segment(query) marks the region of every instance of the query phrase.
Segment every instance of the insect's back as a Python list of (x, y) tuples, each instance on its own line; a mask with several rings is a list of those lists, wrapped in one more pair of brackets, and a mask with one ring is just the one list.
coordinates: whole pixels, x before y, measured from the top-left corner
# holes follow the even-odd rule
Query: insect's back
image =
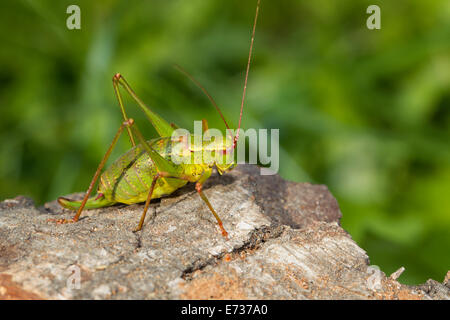
[[(149, 155), (141, 145), (137, 145), (122, 155), (101, 175), (98, 192), (103, 194), (106, 199), (111, 201), (129, 204), (146, 201), (152, 182), (153, 178), (156, 174), (157, 170)], [(170, 194), (187, 183), (186, 181), (170, 178), (158, 179), (152, 195), (152, 199), (161, 197), (161, 196)], [(171, 143), (170, 138), (162, 138), (153, 139), (148, 141), (149, 145), (163, 157), (170, 160), (171, 152)]]

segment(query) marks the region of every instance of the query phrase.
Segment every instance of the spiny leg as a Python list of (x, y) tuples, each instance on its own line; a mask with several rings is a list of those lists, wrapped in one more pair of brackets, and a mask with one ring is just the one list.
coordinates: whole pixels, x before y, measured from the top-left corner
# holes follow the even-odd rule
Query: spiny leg
[[(153, 179), (149, 193), (145, 203), (144, 209), (138, 226), (134, 231), (135, 232), (139, 231), (142, 229), (151, 199), (157, 180), (162, 177), (167, 178), (174, 178), (182, 180), (189, 180), (189, 177), (183, 175), (179, 176), (173, 176), (167, 172), (158, 172)], [(203, 183), (197, 182), (195, 187), (202, 200), (206, 203), (208, 207), (213, 214), (216, 219), (221, 230), (223, 236), (228, 240), (228, 232), (224, 229), (223, 224), (220, 218), (214, 209), (206, 196), (202, 191)]]
[(142, 215), (139, 223), (137, 227), (134, 231), (135, 232), (140, 231), (142, 228), (145, 218), (151, 199), (155, 186), (157, 181), (161, 175), (162, 174), (158, 172), (154, 177), (151, 185), (150, 190), (147, 197)]
[(139, 223), (137, 228), (133, 231), (135, 232), (139, 231), (142, 229), (151, 199), (156, 183), (159, 178), (175, 178), (183, 180), (188, 180), (187, 177), (181, 176), (172, 176), (170, 173), (166, 172), (158, 172), (154, 177), (152, 181), (151, 187), (145, 203), (144, 209)]
[[(118, 73), (113, 76), (112, 82), (113, 80), (113, 85), (116, 97), (119, 103), (119, 106), (121, 110), (124, 121), (128, 121), (128, 118), (126, 114), (125, 109), (120, 91), (118, 85), (119, 87), (118, 82), (121, 76), (119, 73)], [(127, 129), (130, 141), (133, 147), (135, 146), (135, 143), (133, 135), (130, 128), (128, 126)]]
[(122, 123), (112, 141), (102, 160), (99, 165), (86, 193), (80, 206), (77, 211), (75, 216), (69, 220), (65, 219), (61, 219), (56, 222), (63, 223), (76, 222), (79, 218), (93, 189), (95, 184), (98, 179), (103, 168), (110, 155), (120, 136), (124, 128), (126, 127), (128, 128), (132, 126), (135, 121), (131, 118), (126, 121)]
[(202, 189), (203, 185), (201, 182), (197, 182), (195, 187), (197, 191), (201, 198), (206, 204), (216, 219), (221, 230), (223, 236), (227, 239), (228, 239), (228, 234), (226, 230), (224, 229), (223, 224), (220, 218), (214, 209), (206, 196), (203, 192)]

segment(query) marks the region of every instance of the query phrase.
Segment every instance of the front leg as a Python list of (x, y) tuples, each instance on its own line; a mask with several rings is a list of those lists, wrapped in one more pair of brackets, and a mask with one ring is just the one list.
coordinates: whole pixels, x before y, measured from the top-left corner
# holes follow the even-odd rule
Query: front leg
[(209, 177), (211, 173), (207, 171), (205, 171), (202, 176), (196, 183), (195, 188), (201, 198), (206, 204), (216, 219), (221, 230), (223, 236), (228, 240), (228, 234), (226, 230), (224, 229), (223, 224), (220, 218), (214, 209), (206, 196), (203, 192), (202, 190), (203, 186), (203, 184)]

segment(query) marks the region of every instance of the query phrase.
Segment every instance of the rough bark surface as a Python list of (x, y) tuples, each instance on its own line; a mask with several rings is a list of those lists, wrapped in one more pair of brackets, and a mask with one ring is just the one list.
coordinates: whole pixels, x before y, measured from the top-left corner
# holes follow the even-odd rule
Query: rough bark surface
[[(430, 280), (423, 285), (414, 287), (403, 285), (396, 281), (396, 274), (390, 277), (370, 267), (368, 256), (339, 225), (341, 214), (336, 201), (325, 186), (283, 181), (279, 176), (260, 176), (258, 167), (245, 165), (224, 176), (213, 176), (204, 187), (205, 192), (223, 220), (229, 235), (228, 242), (221, 236), (213, 216), (191, 186), (180, 189), (175, 194), (152, 203), (142, 232), (134, 233), (144, 205), (118, 205), (107, 208), (86, 211), (78, 223), (56, 224), (48, 219), (72, 217), (73, 212), (61, 209), (55, 201), (37, 209), (29, 198), (21, 197), (0, 202), (0, 299), (450, 299), (450, 285), (447, 277), (443, 284)], [(80, 276), (79, 289), (76, 279)]]

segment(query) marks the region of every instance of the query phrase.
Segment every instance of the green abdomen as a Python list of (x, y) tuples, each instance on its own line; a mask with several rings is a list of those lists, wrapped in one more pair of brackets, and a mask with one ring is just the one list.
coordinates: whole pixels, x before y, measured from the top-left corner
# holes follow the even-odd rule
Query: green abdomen
[[(139, 144), (119, 157), (101, 176), (98, 191), (99, 193), (103, 193), (105, 198), (111, 201), (129, 204), (146, 201), (153, 179), (157, 172), (156, 168), (148, 154)], [(188, 182), (182, 180), (169, 178), (162, 178), (157, 181), (152, 195), (152, 199), (161, 197), (161, 196), (170, 194)], [(166, 159), (170, 157), (170, 138), (159, 138), (147, 141), (153, 148)]]

